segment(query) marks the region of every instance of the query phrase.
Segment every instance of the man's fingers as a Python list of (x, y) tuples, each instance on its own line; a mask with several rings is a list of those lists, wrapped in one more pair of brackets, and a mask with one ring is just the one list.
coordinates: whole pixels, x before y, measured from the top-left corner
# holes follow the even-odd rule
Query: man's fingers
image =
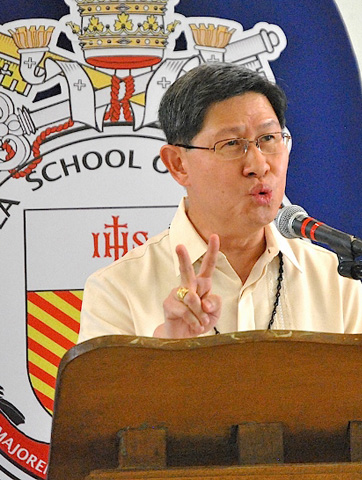
[(220, 243), (218, 235), (214, 234), (210, 236), (207, 251), (202, 261), (201, 266), (198, 277), (211, 278), (216, 266), (217, 258), (220, 246)]
[(201, 264), (200, 270), (196, 278), (196, 275), (190, 257), (186, 248), (183, 244), (176, 247), (176, 252), (178, 256), (181, 281), (181, 286), (191, 289), (196, 290), (197, 277), (208, 278), (211, 278), (216, 266), (217, 258), (220, 246), (220, 243), (218, 235), (214, 234), (209, 237), (208, 247)]
[(202, 334), (204, 331), (204, 326), (200, 324), (200, 323), (197, 317), (189, 310), (186, 310), (183, 316), (183, 321), (188, 325), (192, 332), (196, 334), (197, 335)]
[(218, 295), (208, 295), (202, 299), (201, 304), (202, 308), (205, 313), (209, 315), (213, 315), (217, 314), (221, 311), (222, 303), (221, 297)]
[(209, 295), (212, 283), (212, 275), (216, 265), (217, 257), (219, 250), (219, 239), (218, 235), (211, 235), (209, 241), (207, 250), (202, 261), (199, 273), (196, 276), (188, 251), (184, 245), (177, 245), (176, 252), (178, 257), (181, 281), (180, 282), (180, 287), (173, 289), (164, 303), (165, 322), (167, 329), (173, 328), (177, 330), (182, 325), (188, 329), (187, 331), (196, 336), (208, 331), (217, 320), (220, 314), (221, 306), (221, 299), (215, 296)]
[(207, 313), (204, 312), (201, 305), (201, 300), (197, 293), (189, 291), (183, 300), (183, 303), (188, 309), (196, 320), (198, 321), (201, 326), (207, 326), (209, 323), (209, 319)]
[(178, 245), (176, 248), (176, 252), (178, 256), (180, 273), (181, 279), (181, 286), (188, 288), (195, 288), (196, 282), (196, 277), (192, 263), (187, 250), (184, 245)]
[(177, 315), (187, 321), (187, 324), (194, 327), (199, 326), (207, 326), (209, 322), (208, 314), (203, 311), (201, 304), (201, 300), (198, 294), (190, 290), (184, 297), (182, 300), (179, 297), (177, 292), (181, 289), (177, 289), (175, 293), (174, 297), (177, 301), (176, 305), (173, 305), (173, 312), (176, 313), (177, 311)]
[(172, 322), (181, 320), (184, 322), (197, 334), (203, 333), (204, 327), (209, 324), (208, 315), (202, 311), (200, 299), (196, 293), (192, 292), (187, 293), (183, 301), (180, 301), (177, 296), (177, 289), (174, 289), (164, 302), (163, 307), (164, 305), (165, 318)]

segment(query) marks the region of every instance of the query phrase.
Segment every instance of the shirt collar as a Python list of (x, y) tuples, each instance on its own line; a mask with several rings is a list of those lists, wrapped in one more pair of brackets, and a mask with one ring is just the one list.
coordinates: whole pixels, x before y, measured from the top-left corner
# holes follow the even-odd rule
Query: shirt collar
[[(187, 199), (183, 198), (180, 203), (175, 215), (170, 226), (170, 243), (173, 261), (176, 275), (179, 276), (179, 261), (175, 250), (177, 245), (182, 244), (186, 246), (192, 263), (193, 264), (205, 254), (207, 249), (207, 244), (200, 236), (188, 218), (186, 212), (186, 203)], [(273, 222), (265, 227), (266, 247), (270, 259), (274, 258), (281, 251), (298, 270), (302, 272), (302, 268), (295, 255), (289, 242), (294, 240), (289, 240), (282, 236), (277, 229)]]
[(265, 231), (267, 247), (266, 247), (273, 256), (277, 255), (280, 250), (301, 273), (303, 270), (300, 264), (295, 255), (290, 242), (294, 241), (295, 239), (289, 240), (281, 235), (275, 226), (274, 221), (265, 227)]
[(183, 198), (180, 203), (175, 215), (171, 223), (170, 230), (170, 243), (176, 276), (179, 276), (179, 261), (175, 250), (177, 245), (182, 244), (186, 246), (192, 263), (193, 264), (205, 254), (207, 249), (207, 243), (201, 238), (188, 218), (186, 212), (186, 198)]

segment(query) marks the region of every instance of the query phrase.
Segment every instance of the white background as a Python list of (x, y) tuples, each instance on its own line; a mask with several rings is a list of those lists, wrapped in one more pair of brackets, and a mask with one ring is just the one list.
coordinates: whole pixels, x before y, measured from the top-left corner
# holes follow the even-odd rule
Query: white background
[(360, 78), (362, 79), (361, 73), (362, 71), (362, 0), (334, 0), (340, 10), (341, 16), (346, 26), (347, 31), (348, 31), (359, 66), (360, 74)]

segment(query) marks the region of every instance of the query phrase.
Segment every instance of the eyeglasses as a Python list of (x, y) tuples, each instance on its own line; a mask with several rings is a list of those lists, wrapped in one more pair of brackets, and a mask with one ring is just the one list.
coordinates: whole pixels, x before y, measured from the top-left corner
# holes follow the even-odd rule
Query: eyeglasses
[(291, 139), (289, 134), (282, 132), (275, 132), (261, 135), (254, 140), (250, 140), (245, 138), (234, 138), (222, 140), (215, 143), (213, 147), (202, 147), (175, 143), (174, 145), (188, 149), (198, 149), (214, 151), (222, 160), (232, 160), (241, 157), (247, 153), (250, 143), (255, 144), (259, 151), (265, 154), (276, 154), (281, 153), (288, 144)]

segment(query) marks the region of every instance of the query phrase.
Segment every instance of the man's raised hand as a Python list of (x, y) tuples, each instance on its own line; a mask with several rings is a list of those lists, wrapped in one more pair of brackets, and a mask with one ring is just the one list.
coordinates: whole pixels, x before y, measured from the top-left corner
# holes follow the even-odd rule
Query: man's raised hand
[(212, 276), (215, 269), (217, 257), (219, 250), (219, 236), (215, 234), (210, 236), (207, 251), (202, 261), (199, 273), (196, 275), (187, 250), (185, 246), (179, 244), (176, 248), (176, 252), (178, 256), (180, 269), (181, 283), (180, 287), (174, 288), (164, 302), (164, 323), (157, 327), (154, 333), (154, 337), (173, 338), (187, 338), (196, 336), (205, 333), (214, 328), (220, 316), (221, 310), (221, 297), (211, 294), (212, 284)]

